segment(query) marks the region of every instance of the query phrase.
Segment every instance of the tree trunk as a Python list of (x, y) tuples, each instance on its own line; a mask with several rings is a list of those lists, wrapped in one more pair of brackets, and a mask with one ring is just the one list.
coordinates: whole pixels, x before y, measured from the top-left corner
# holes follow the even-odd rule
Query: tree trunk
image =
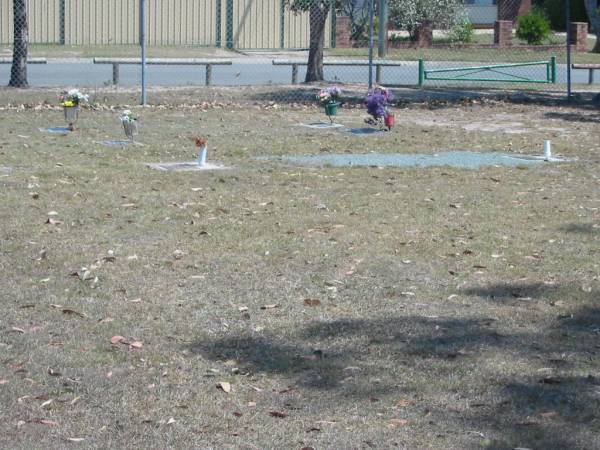
[(310, 45), (305, 82), (321, 81), (324, 79), (323, 68), (323, 54), (325, 27), (327, 16), (329, 11), (322, 2), (315, 0), (311, 6), (309, 11), (310, 41)]
[(14, 38), (13, 53), (13, 60), (11, 70), (11, 77), (9, 82), (9, 86), (23, 88), (28, 87), (27, 74), (28, 33), (27, 12), (27, 0), (14, 0), (13, 7)]
[(596, 42), (594, 47), (592, 50), (593, 53), (600, 53), (600, 16), (598, 12), (598, 0), (584, 0), (584, 2), (587, 13), (591, 26), (591, 30), (596, 36)]
[(431, 21), (427, 20), (423, 20), (416, 29), (415, 34), (415, 44), (416, 48), (431, 48), (433, 41), (433, 26)]

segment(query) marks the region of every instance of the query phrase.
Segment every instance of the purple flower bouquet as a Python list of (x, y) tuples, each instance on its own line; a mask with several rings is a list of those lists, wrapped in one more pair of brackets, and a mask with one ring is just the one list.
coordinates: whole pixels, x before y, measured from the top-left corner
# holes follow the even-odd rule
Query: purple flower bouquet
[(367, 111), (373, 118), (376, 122), (386, 118), (389, 113), (387, 109), (388, 103), (393, 100), (393, 95), (391, 91), (383, 87), (377, 86), (368, 91), (366, 99)]

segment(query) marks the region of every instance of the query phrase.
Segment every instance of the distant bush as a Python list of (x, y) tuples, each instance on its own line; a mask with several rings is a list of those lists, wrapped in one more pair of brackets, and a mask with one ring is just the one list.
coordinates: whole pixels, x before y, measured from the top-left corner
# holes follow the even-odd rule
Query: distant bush
[(529, 45), (538, 45), (548, 38), (551, 32), (550, 22), (542, 10), (535, 8), (531, 10), (531, 11), (524, 15), (519, 17), (518, 22), (518, 26), (516, 32), (517, 37), (521, 39), (526, 40)]
[(473, 41), (474, 33), (474, 27), (472, 23), (468, 21), (466, 21), (453, 27), (450, 34), (450, 38), (452, 42), (470, 43)]

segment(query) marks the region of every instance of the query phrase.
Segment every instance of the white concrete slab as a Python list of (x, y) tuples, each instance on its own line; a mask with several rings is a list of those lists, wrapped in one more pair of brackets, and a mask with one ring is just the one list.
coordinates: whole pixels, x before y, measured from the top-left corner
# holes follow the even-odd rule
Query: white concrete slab
[(307, 124), (301, 123), (297, 125), (299, 126), (306, 127), (316, 129), (329, 129), (342, 128), (345, 126), (341, 124), (322, 121), (318, 122), (316, 122)]
[(202, 166), (199, 166), (197, 162), (193, 161), (194, 162), (177, 162), (155, 163), (151, 163), (145, 164), (150, 168), (161, 171), (196, 171), (200, 172), (205, 171), (226, 170), (231, 168), (226, 166), (210, 163), (206, 163)]

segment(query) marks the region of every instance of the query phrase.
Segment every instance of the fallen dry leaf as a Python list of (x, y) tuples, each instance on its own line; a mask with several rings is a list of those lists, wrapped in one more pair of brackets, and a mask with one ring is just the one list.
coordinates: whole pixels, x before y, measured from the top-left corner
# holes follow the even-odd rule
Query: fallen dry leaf
[(396, 404), (397, 407), (401, 407), (402, 408), (407, 407), (413, 404), (413, 403), (414, 402), (409, 399), (400, 399)]
[(271, 411), (267, 414), (269, 414), (269, 416), (279, 418), (284, 418), (288, 417), (288, 414), (281, 412), (275, 411)]
[(83, 318), (88, 317), (83, 313), (81, 313), (74, 310), (66, 308), (61, 310), (62, 313), (68, 315), (74, 315)]
[(65, 440), (72, 442), (81, 442), (85, 440), (85, 438), (76, 438), (72, 437), (74, 438), (68, 438)]
[(404, 419), (392, 419), (388, 422), (387, 427), (390, 428), (397, 428), (395, 427), (406, 425), (408, 422), (408, 420)]
[(306, 298), (308, 299), (304, 299), (304, 303), (309, 306), (317, 306), (321, 305), (321, 301), (317, 299), (312, 299)]
[(230, 393), (231, 391), (231, 384), (228, 382), (226, 382), (222, 381), (224, 382), (219, 382), (217, 383), (217, 387), (226, 393)]
[(130, 343), (129, 346), (130, 349), (139, 349), (143, 347), (143, 343), (140, 341), (134, 341)]
[(115, 345), (119, 343), (125, 339), (123, 336), (117, 335), (115, 336), (113, 336), (110, 340), (111, 344)]
[(259, 308), (263, 310), (269, 309), (272, 309), (277, 308), (280, 306), (277, 304), (267, 304), (269, 305), (264, 305)]
[(69, 273), (70, 276), (77, 277), (82, 281), (86, 281), (92, 278), (92, 275), (88, 268), (84, 267), (81, 268), (81, 269), (77, 271), (73, 271)]
[(52, 368), (48, 367), (47, 372), (50, 376), (58, 377), (62, 376), (62, 373)]
[(49, 217), (45, 223), (45, 224), (54, 225), (59, 225), (63, 223), (62, 221), (55, 219), (51, 217)]
[(59, 424), (56, 422), (51, 420), (38, 418), (36, 418), (28, 420), (29, 423), (35, 423), (50, 426), (56, 426)]

